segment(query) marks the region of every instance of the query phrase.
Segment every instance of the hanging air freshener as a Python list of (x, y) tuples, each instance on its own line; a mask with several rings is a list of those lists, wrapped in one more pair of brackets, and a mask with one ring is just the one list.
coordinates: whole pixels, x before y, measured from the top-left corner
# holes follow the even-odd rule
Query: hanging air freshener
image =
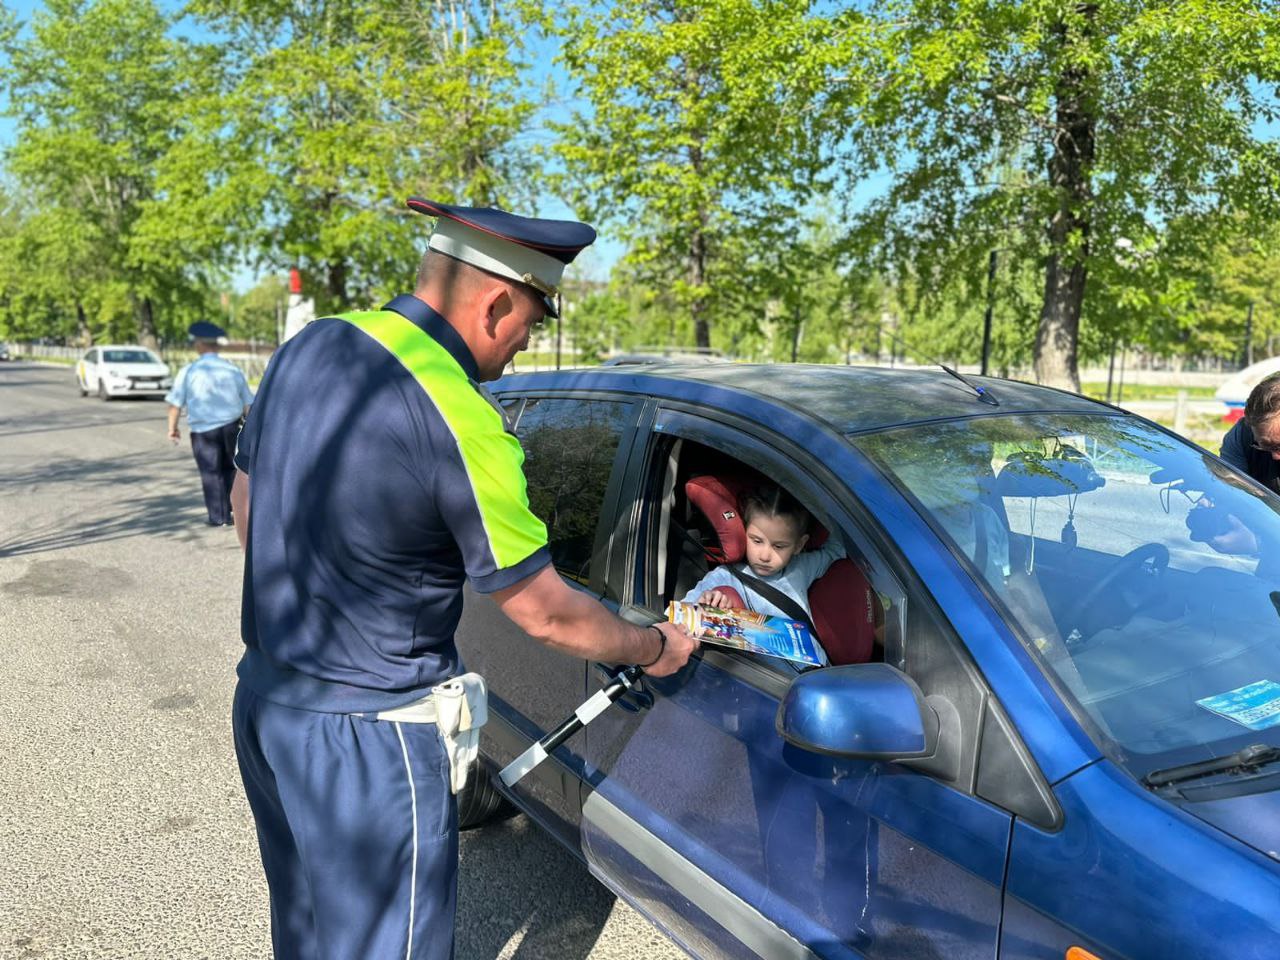
[(1077, 533), (1073, 523), (1074, 515), (1074, 508), (1078, 495), (1068, 498), (1069, 512), (1068, 518), (1062, 530), (1060, 538), (1063, 545), (1070, 549), (1074, 549), (1077, 545), (1078, 540)]

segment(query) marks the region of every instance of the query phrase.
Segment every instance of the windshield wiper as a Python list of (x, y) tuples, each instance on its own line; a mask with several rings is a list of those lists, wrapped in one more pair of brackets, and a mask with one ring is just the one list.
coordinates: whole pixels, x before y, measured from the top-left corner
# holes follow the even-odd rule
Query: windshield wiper
[(1280, 748), (1263, 744), (1253, 744), (1227, 755), (1209, 760), (1172, 767), (1148, 773), (1142, 780), (1149, 787), (1156, 788), (1217, 773), (1232, 771), (1251, 772), (1260, 766), (1280, 760)]
[(975, 391), (978, 399), (982, 402), (992, 405), (998, 406), (999, 402), (989, 390), (976, 384), (955, 370), (943, 364), (938, 364), (943, 370)]

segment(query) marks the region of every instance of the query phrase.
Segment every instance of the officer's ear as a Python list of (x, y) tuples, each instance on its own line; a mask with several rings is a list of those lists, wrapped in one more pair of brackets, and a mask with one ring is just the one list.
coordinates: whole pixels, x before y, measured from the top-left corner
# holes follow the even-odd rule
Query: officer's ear
[(512, 296), (503, 284), (495, 283), (488, 287), (481, 296), (480, 303), (484, 316), (484, 324), (486, 332), (491, 336), (495, 336), (498, 323), (506, 316), (512, 312), (514, 305)]

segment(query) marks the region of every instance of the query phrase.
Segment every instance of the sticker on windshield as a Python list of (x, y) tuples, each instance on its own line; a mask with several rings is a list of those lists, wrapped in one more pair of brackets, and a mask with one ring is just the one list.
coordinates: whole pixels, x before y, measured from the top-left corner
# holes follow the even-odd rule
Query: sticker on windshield
[(1269, 680), (1255, 682), (1225, 693), (1195, 701), (1198, 705), (1253, 730), (1260, 730), (1280, 725), (1280, 685)]

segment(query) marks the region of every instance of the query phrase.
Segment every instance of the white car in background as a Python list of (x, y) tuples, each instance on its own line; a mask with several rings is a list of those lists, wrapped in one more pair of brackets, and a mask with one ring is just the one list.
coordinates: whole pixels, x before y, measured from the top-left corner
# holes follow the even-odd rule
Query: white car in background
[(104, 400), (124, 396), (163, 396), (172, 386), (172, 377), (168, 365), (147, 348), (137, 345), (107, 345), (90, 348), (76, 365), (76, 373), (81, 396), (87, 396), (91, 391)]

